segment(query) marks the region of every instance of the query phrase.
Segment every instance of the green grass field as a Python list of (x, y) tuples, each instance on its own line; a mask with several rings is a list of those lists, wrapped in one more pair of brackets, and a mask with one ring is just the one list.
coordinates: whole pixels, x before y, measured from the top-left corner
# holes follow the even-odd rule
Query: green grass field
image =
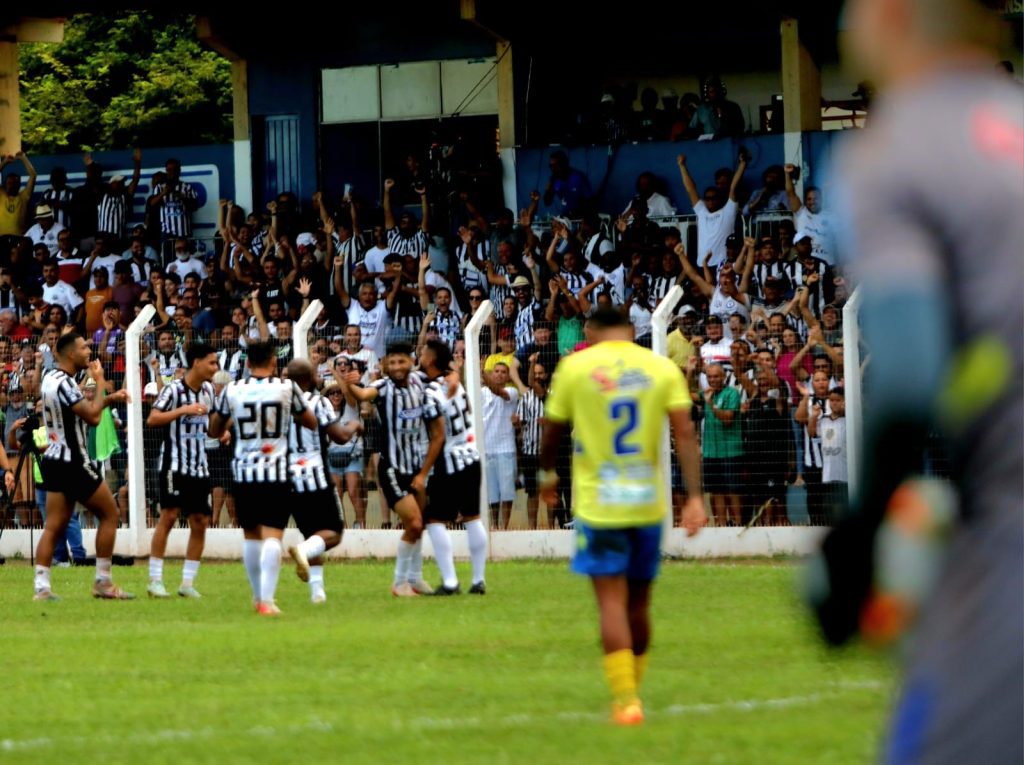
[[(665, 565), (654, 598), (654, 648), (643, 690), (648, 719), (639, 729), (609, 727), (595, 615), (587, 581), (569, 574), (564, 563), (510, 562), (490, 566), (486, 597), (394, 599), (388, 593), (391, 565), (387, 562), (331, 564), (326, 569), (329, 603), (314, 609), (290, 566), (283, 569), (278, 601), (285, 615), (277, 620), (254, 616), (241, 564), (204, 564), (196, 585), (206, 596), (201, 602), (145, 600), (146, 567), (114, 569), (118, 581), (144, 597), (136, 602), (97, 602), (89, 597), (92, 569), (54, 570), (53, 583), (62, 603), (32, 603), (30, 567), (16, 562), (0, 569), (0, 638), (3, 697), (0, 706), (0, 762), (209, 763), (273, 762), (560, 763), (867, 763), (875, 756), (893, 686), (893, 670), (883, 658), (858, 650), (834, 653), (820, 646), (794, 594), (795, 566), (789, 563), (741, 562), (732, 564), (674, 563)], [(165, 581), (177, 586), (181, 565), (168, 563)]]

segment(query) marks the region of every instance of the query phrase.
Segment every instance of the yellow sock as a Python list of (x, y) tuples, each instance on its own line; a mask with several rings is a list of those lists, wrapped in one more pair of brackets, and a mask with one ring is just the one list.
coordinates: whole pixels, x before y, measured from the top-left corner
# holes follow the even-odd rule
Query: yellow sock
[(635, 667), (634, 656), (631, 649), (624, 649), (610, 653), (604, 655), (604, 671), (616, 703), (627, 704), (637, 701), (637, 685), (635, 677)]
[(647, 667), (648, 657), (646, 653), (634, 656), (634, 667), (635, 683), (638, 690), (641, 685)]

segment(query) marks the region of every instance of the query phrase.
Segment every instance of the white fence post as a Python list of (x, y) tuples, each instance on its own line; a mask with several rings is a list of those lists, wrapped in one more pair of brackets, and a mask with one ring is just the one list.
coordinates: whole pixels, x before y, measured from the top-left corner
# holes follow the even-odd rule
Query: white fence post
[[(677, 284), (665, 295), (653, 313), (651, 321), (652, 329), (652, 349), (655, 354), (667, 357), (667, 336), (669, 323), (676, 305), (684, 295), (682, 287)], [(664, 531), (662, 538), (662, 549), (667, 549), (674, 520), (674, 510), (672, 506), (672, 453), (669, 434), (669, 427), (667, 421), (663, 426), (661, 450), (662, 463), (665, 467), (664, 490), (668, 511), (663, 521)]]
[(308, 359), (308, 332), (319, 316), (323, 308), (322, 302), (318, 299), (314, 299), (296, 322), (294, 327), (293, 338), (294, 358), (299, 359)]
[(143, 366), (139, 345), (140, 338), (156, 312), (151, 304), (143, 307), (139, 314), (130, 325), (125, 336), (125, 361), (126, 365), (125, 386), (131, 402), (127, 407), (127, 477), (129, 489), (129, 527), (132, 541), (131, 554), (135, 556), (148, 554), (146, 514), (145, 460), (143, 446), (142, 400), (142, 382)]
[[(477, 447), (480, 453), (481, 479), (479, 499), (484, 526), (489, 529), (490, 525), (487, 480), (487, 469), (482, 404), (482, 384), (481, 375), (483, 363), (480, 352), (480, 337), (483, 327), (493, 313), (493, 306), (489, 300), (484, 300), (472, 317), (465, 329), (465, 385), (470, 402)], [(492, 535), (488, 534), (489, 548)], [(497, 338), (491, 338), (493, 343)]]
[(861, 289), (857, 288), (849, 297), (843, 308), (843, 334), (844, 376), (846, 411), (846, 443), (848, 466), (848, 486), (850, 497), (856, 496), (860, 487), (860, 478), (862, 473), (860, 448), (863, 423), (862, 415), (861, 362), (860, 349), (859, 304), (861, 300)]

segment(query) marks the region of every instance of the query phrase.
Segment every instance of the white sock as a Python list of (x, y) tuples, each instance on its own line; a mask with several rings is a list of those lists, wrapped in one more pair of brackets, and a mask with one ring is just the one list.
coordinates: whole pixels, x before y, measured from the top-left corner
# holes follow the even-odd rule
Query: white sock
[(436, 563), (443, 579), (443, 583), (446, 588), (452, 589), (458, 586), (458, 581), (454, 564), (452, 544), (449, 532), (443, 523), (432, 523), (427, 525), (427, 530), (433, 546)]
[(406, 582), (409, 569), (410, 560), (414, 546), (408, 543), (403, 540), (399, 540), (396, 558), (394, 581), (396, 585)]
[(243, 543), (243, 559), (247, 574), (251, 587), (254, 600), (260, 600), (260, 587), (261, 567), (260, 560), (263, 544), (262, 540), (245, 539)]
[(318, 557), (326, 551), (326, 547), (325, 540), (320, 536), (314, 534), (303, 542), (297, 546), (305, 553), (307, 559), (313, 559)]
[(50, 576), (50, 567), (40, 565), (36, 565), (35, 570), (34, 588), (36, 592), (51, 589)]
[(149, 576), (150, 582), (162, 582), (163, 564), (164, 562), (162, 558), (158, 558), (151, 556), (149, 560)]
[(324, 592), (324, 569), (323, 565), (310, 565), (309, 582), (311, 596), (315, 596), (319, 593)]
[(409, 562), (408, 574), (407, 578), (410, 583), (417, 583), (423, 579), (422, 535), (412, 546), (412, 550)]
[(192, 586), (198, 572), (200, 565), (200, 560), (190, 560), (186, 559), (183, 568), (182, 583), (182, 587), (188, 587)]
[(260, 600), (266, 603), (273, 602), (279, 577), (282, 553), (282, 547), (281, 540), (272, 537), (264, 540), (260, 560)]
[(469, 549), (472, 563), (472, 584), (484, 582), (487, 553), (487, 531), (481, 519), (477, 519), (466, 523)]
[(101, 582), (108, 583), (112, 581), (112, 576), (111, 572), (112, 562), (112, 558), (102, 558), (96, 557), (96, 581)]

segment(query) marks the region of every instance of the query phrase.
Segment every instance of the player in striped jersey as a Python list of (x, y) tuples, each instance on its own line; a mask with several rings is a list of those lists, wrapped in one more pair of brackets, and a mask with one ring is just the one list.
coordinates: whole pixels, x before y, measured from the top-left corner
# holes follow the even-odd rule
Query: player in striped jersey
[(427, 396), (424, 385), (419, 375), (413, 373), (412, 347), (404, 343), (394, 343), (388, 347), (385, 368), (389, 376), (366, 387), (358, 386), (359, 372), (349, 372), (347, 377), (337, 375), (339, 382), (358, 400), (375, 402), (383, 426), (384, 446), (381, 452), (378, 480), (389, 506), (397, 512), (403, 522), (403, 533), (398, 547), (392, 595), (403, 597), (428, 594), (433, 590), (422, 579), (422, 513), (426, 503), (427, 478), (444, 445), (444, 425), (436, 406)]
[(165, 599), (170, 597), (163, 583), (163, 560), (168, 536), (182, 512), (187, 516), (190, 532), (178, 596), (195, 599), (201, 597), (194, 587), (211, 514), (210, 495), (211, 488), (206, 446), (209, 415), (214, 406), (215, 394), (212, 379), (219, 369), (218, 355), (213, 347), (199, 342), (190, 346), (186, 354), (188, 368), (183, 378), (175, 380), (162, 389), (147, 419), (147, 427), (164, 429), (160, 460), (161, 511), (151, 543), (148, 593), (150, 597)]
[(295, 383), (276, 376), (277, 362), (274, 346), (266, 342), (249, 343), (247, 350), (252, 375), (247, 380), (231, 382), (224, 390), (210, 419), (208, 435), (218, 439), (230, 425), (235, 449), (232, 467), (238, 520), (244, 532), (243, 558), (258, 613), (269, 616), (281, 614), (274, 601), (281, 563), (283, 530), (289, 518), (288, 449), (289, 428), (294, 417), (306, 428), (315, 430), (318, 424)]
[(461, 515), (466, 527), (472, 564), (471, 594), (484, 594), (487, 541), (487, 532), (480, 515), (480, 490), (481, 478), (480, 459), (472, 420), (469, 398), (452, 367), (452, 352), (444, 342), (428, 340), (420, 356), (421, 369), (430, 381), (426, 393), (443, 417), (445, 436), (442, 456), (438, 460), (428, 486), (428, 505), (425, 512), (426, 527), (434, 549), (436, 562), (443, 578), (442, 584), (433, 591), (436, 596), (455, 595), (461, 592), (455, 569), (451, 540), (446, 524), (453, 522)]
[[(90, 362), (91, 350), (86, 340), (76, 333), (67, 333), (56, 342), (57, 367), (46, 372), (40, 385), (48, 444), (39, 464), (47, 494), (46, 525), (36, 549), (35, 600), (56, 600), (50, 585), (50, 571), (55, 541), (65, 532), (76, 503), (80, 502), (96, 516), (99, 522), (95, 540), (96, 556), (96, 578), (92, 592), (94, 597), (105, 599), (131, 599), (135, 597), (112, 583), (111, 567), (118, 517), (115, 501), (96, 464), (90, 459), (87, 449), (88, 426), (98, 426), (104, 408), (129, 401), (127, 393), (123, 390), (104, 396), (105, 379), (102, 363), (98, 360)], [(98, 390), (92, 401), (87, 400), (73, 378), (87, 368)]]
[(312, 431), (302, 427), (293, 420), (289, 436), (289, 469), (296, 501), (293, 516), (304, 539), (302, 543), (290, 546), (288, 551), (295, 563), (298, 578), (309, 583), (312, 602), (316, 604), (327, 601), (323, 581), (323, 553), (341, 543), (344, 526), (341, 502), (326, 470), (327, 439), (339, 444), (346, 443), (359, 433), (363, 427), (359, 421), (342, 423), (328, 398), (316, 391), (313, 366), (304, 359), (295, 359), (288, 364), (287, 375), (301, 390), (304, 401), (316, 417), (318, 428)]

